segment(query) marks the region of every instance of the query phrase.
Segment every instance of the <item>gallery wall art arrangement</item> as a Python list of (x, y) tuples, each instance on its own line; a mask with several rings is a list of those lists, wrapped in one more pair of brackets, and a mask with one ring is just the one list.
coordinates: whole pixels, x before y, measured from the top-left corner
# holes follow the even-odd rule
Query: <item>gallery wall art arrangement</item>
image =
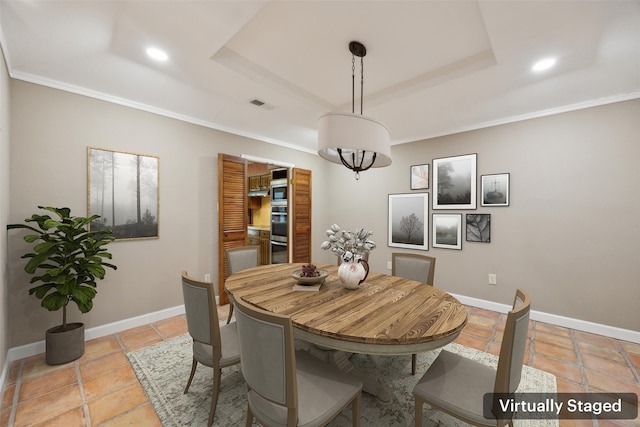
[[(481, 208), (500, 207), (508, 207), (510, 203), (510, 173), (485, 174), (480, 176), (480, 190), (478, 195), (477, 168), (477, 153), (432, 159), (432, 163), (410, 165), (410, 189), (419, 191), (414, 193), (388, 195), (388, 246), (408, 249), (429, 250), (429, 239), (433, 248), (461, 250), (464, 230), (466, 242), (491, 243), (491, 214), (485, 213), (466, 214), (458, 213), (446, 213), (441, 211), (450, 210), (476, 210), (478, 197)], [(429, 222), (429, 192), (420, 192), (429, 188), (431, 182), (433, 188), (431, 206), (433, 211)], [(428, 236), (431, 221), (431, 240)]]

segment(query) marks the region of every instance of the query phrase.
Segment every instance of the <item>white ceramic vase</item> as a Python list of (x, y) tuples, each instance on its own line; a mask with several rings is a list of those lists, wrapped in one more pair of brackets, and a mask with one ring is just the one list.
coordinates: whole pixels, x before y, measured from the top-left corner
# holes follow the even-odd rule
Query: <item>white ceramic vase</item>
[(347, 289), (357, 289), (360, 284), (366, 279), (369, 271), (368, 263), (363, 259), (359, 259), (356, 261), (352, 260), (341, 264), (338, 270), (338, 276), (343, 286)]

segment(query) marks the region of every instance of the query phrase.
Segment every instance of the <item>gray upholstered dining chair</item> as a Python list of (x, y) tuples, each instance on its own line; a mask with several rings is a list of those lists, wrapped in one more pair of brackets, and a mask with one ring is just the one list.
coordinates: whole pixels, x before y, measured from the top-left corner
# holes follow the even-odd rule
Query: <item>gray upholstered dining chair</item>
[(433, 285), (436, 260), (435, 257), (417, 254), (403, 253), (392, 253), (392, 275), (411, 279), (429, 285)]
[(231, 324), (220, 326), (218, 317), (213, 282), (201, 282), (189, 277), (185, 270), (182, 274), (182, 287), (189, 333), (193, 340), (192, 350), (193, 354), (193, 359), (191, 371), (184, 393), (187, 393), (195, 373), (198, 362), (213, 369), (213, 392), (209, 417), (207, 426), (212, 425), (215, 414), (220, 387), (221, 375), (221, 369), (240, 363), (239, 341), (235, 322)]
[(241, 299), (236, 299), (236, 321), (240, 338), (241, 367), (248, 389), (247, 427), (251, 426), (254, 418), (262, 425), (270, 427), (279, 426), (323, 426), (337, 416), (351, 403), (352, 409), (352, 426), (359, 426), (361, 393), (363, 384), (360, 380), (319, 359), (304, 351), (296, 351), (294, 347), (293, 329), (291, 317), (268, 312), (250, 305)]
[(482, 426), (497, 426), (512, 425), (512, 419), (488, 419), (483, 417), (483, 397), (485, 393), (514, 393), (520, 382), (528, 332), (530, 305), (530, 297), (518, 288), (512, 309), (508, 314), (498, 362), (497, 369), (445, 350), (441, 352), (414, 388), (413, 393), (415, 400), (415, 426), (422, 426), (422, 407), (424, 403), (473, 425)]
[[(226, 249), (225, 252), (225, 260), (229, 275), (233, 274), (246, 269), (260, 265), (260, 246), (256, 245), (252, 245), (248, 246), (244, 246), (236, 248)], [(229, 324), (233, 315), (234, 307), (231, 300), (227, 322), (225, 323)]]
[[(403, 253), (392, 253), (392, 275), (414, 280), (425, 284), (433, 286), (436, 258), (429, 256), (417, 254)], [(416, 374), (417, 354), (412, 354), (411, 369), (412, 376)]]

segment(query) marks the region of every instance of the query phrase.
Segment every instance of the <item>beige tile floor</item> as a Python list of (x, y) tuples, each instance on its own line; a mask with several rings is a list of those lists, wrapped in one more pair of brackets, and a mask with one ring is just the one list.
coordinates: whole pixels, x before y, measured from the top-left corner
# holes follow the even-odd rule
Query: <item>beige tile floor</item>
[[(186, 333), (187, 325), (183, 315), (86, 342), (85, 355), (76, 361), (61, 366), (49, 366), (44, 363), (44, 354), (13, 362), (8, 385), (2, 396), (0, 412), (0, 426), (65, 426), (157, 426), (161, 425), (127, 358), (125, 353)], [(640, 345), (543, 323), (531, 321), (525, 364), (556, 374), (559, 392), (578, 392), (607, 391), (640, 393)], [(504, 327), (505, 314), (469, 307), (469, 323), (455, 342), (497, 355)], [(599, 427), (640, 425), (638, 420), (623, 422), (605, 421), (595, 422), (590, 420), (574, 421), (563, 420), (560, 427), (581, 426)], [(220, 318), (227, 319), (228, 305), (218, 309)]]

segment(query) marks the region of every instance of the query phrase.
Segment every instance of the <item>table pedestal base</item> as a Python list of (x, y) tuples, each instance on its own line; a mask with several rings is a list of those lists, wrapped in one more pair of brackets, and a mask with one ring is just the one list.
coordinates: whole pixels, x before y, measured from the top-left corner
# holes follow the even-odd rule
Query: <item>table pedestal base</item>
[(311, 354), (320, 359), (335, 366), (342, 371), (350, 374), (360, 379), (363, 383), (363, 391), (375, 396), (380, 404), (386, 406), (390, 405), (393, 401), (393, 394), (390, 389), (382, 384), (376, 379), (368, 376), (358, 371), (349, 360), (353, 353), (319, 347), (312, 344), (301, 344), (302, 349), (307, 351)]

